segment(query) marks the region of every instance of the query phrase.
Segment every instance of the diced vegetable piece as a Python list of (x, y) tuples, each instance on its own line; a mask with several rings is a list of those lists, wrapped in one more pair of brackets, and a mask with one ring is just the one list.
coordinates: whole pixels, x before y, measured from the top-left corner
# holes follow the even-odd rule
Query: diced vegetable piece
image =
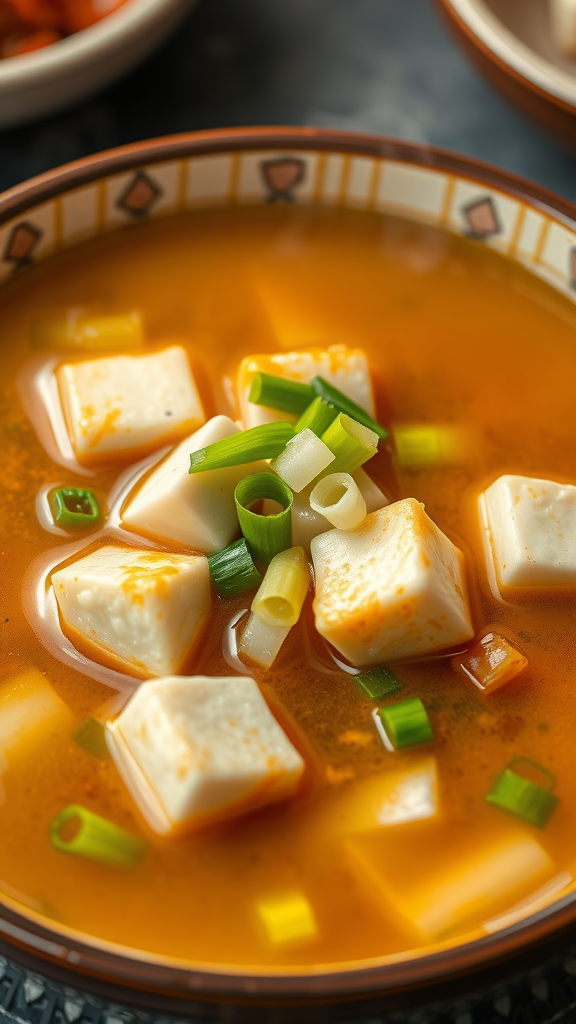
[(73, 488), (58, 488), (52, 495), (52, 501), (54, 517), (54, 522), (63, 529), (87, 529), (95, 526), (100, 520), (100, 511), (97, 499), (92, 490)]
[(269, 940), (274, 946), (296, 943), (316, 938), (318, 931), (318, 926), (312, 906), (306, 897), (299, 892), (263, 901), (257, 904), (257, 913), (266, 931)]
[(378, 440), (388, 438), (388, 431), (374, 420), (367, 412), (321, 376), (316, 376), (312, 382), (312, 386), (316, 395), (334, 406), (342, 413), (362, 424), (377, 435)]
[(208, 556), (208, 563), (211, 577), (220, 596), (224, 598), (233, 598), (260, 584), (262, 580), (262, 576), (256, 567), (248, 550), (245, 539), (241, 538), (225, 548)]
[(420, 698), (412, 698), (386, 708), (381, 708), (378, 712), (388, 736), (393, 746), (398, 749), (428, 742), (434, 739), (434, 734), (425, 708)]
[[(555, 784), (554, 777), (545, 769), (523, 758), (516, 758), (510, 764), (498, 777), (486, 798), (487, 802), (504, 810), (540, 828), (544, 828), (559, 801), (551, 791)], [(512, 769), (520, 765), (533, 769), (546, 778), (548, 789)]]
[(52, 575), (52, 583), (62, 619), (76, 645), (80, 643), (96, 661), (117, 661), (124, 670), (143, 677), (177, 671), (199, 641), (211, 604), (208, 564), (205, 556), (176, 554), (114, 545), (105, 545), (70, 563)]
[(310, 496), (310, 505), (312, 509), (325, 517), (331, 525), (337, 528), (346, 530), (358, 526), (366, 517), (366, 504), (358, 487), (352, 476), (348, 473), (341, 472), (330, 474), (316, 484)]
[(292, 547), (277, 554), (270, 563), (263, 581), (252, 603), (252, 610), (267, 626), (291, 627), (298, 621), (302, 607), (310, 586), (310, 575), (308, 563), (302, 547)]
[(304, 769), (304, 761), (271, 713), (254, 680), (248, 677), (197, 677), (169, 677), (145, 683), (139, 687), (117, 719), (108, 725), (108, 735), (113, 759), (132, 796), (151, 828), (160, 834), (176, 833), (207, 826), (217, 821), (237, 816), (293, 795)]
[(287, 444), (281, 454), (271, 461), (270, 466), (288, 485), (294, 491), (298, 493), (311, 482), (334, 461), (335, 457), (333, 453), (311, 429), (305, 429), (293, 437)]
[(266, 462), (258, 462), (189, 475), (189, 453), (240, 433), (238, 426), (226, 416), (215, 416), (196, 432), (182, 442), (152, 470), (143, 483), (137, 482), (135, 493), (129, 496), (127, 504), (122, 510), (122, 520), (125, 527), (165, 543), (169, 542), (204, 552), (217, 552), (231, 544), (238, 534), (238, 520), (234, 498), (234, 490), (239, 481), (248, 473), (261, 471), (267, 468)]
[(128, 315), (91, 316), (77, 316), (73, 310), (65, 320), (40, 319), (32, 325), (32, 348), (47, 349), (109, 350), (114, 349), (122, 351), (141, 347), (144, 341), (140, 314), (136, 312)]
[(52, 844), (58, 851), (71, 854), (111, 866), (129, 868), (136, 866), (144, 857), (146, 850), (146, 843), (141, 839), (129, 833), (124, 829), (78, 805), (70, 805), (62, 810), (50, 823), (50, 837)]
[(314, 399), (301, 415), (294, 428), (296, 433), (298, 433), (306, 429), (310, 429), (320, 438), (322, 435), (338, 414), (337, 408), (320, 397), (315, 397)]
[(351, 474), (377, 453), (378, 438), (374, 432), (341, 412), (323, 434), (321, 439), (328, 448), (333, 452), (335, 459), (331, 466), (331, 472), (346, 472)]
[(452, 666), (456, 671), (470, 679), (478, 689), (485, 693), (490, 694), (514, 678), (528, 666), (528, 660), (506, 638), (496, 633), (488, 633), (468, 651), (452, 659)]
[(437, 838), (427, 833), (425, 844), (407, 843), (401, 829), (395, 844), (396, 833), (388, 829), (376, 830), (348, 839), (345, 844), (351, 866), (370, 901), (379, 904), (387, 918), (394, 910), (402, 924), (411, 928), (418, 940), (433, 941), (445, 938), (460, 927), (474, 927), (491, 915), (531, 892), (551, 877), (556, 869), (552, 860), (535, 838), (520, 831), (504, 834), (487, 841), (481, 833), (464, 838), (459, 830), (449, 827), (439, 831)]
[(245, 464), (262, 459), (270, 459), (280, 454), (288, 443), (294, 436), (294, 429), (290, 423), (281, 421), (264, 425), (240, 432), (216, 442), (205, 448), (194, 451), (190, 454), (190, 473), (197, 473)]
[(379, 700), (385, 697), (389, 696), (402, 689), (402, 683), (389, 669), (382, 665), (360, 673), (352, 677), (354, 681), (359, 687), (365, 696), (373, 700)]
[(300, 416), (315, 398), (313, 388), (309, 385), (277, 376), (273, 376), (265, 373), (257, 372), (253, 378), (249, 394), (249, 401), (255, 404), (283, 411)]
[(470, 444), (471, 439), (466, 428), (449, 426), (411, 425), (398, 425), (394, 427), (393, 433), (398, 463), (402, 469), (411, 470), (464, 464), (469, 460)]
[(115, 355), (61, 365), (56, 374), (64, 415), (76, 456), (81, 463), (94, 464), (147, 452), (163, 444), (168, 444), (194, 430), (204, 422), (205, 416), (185, 349), (180, 346), (172, 346), (159, 352), (136, 356)]
[(105, 737), (105, 729), (103, 725), (93, 717), (90, 717), (85, 720), (77, 731), (73, 734), (72, 738), (76, 743), (79, 746), (98, 760), (107, 760), (110, 756)]
[[(292, 490), (282, 480), (270, 473), (257, 473), (244, 477), (235, 489), (236, 508), (241, 529), (253, 558), (268, 564), (276, 554), (291, 546), (291, 510), (293, 502)], [(282, 512), (266, 515), (260, 515), (250, 510), (249, 506), (260, 499), (268, 499), (278, 502), (282, 507)]]
[(490, 549), (499, 586), (514, 588), (556, 588), (576, 586), (576, 486), (536, 478), (505, 474), (499, 478), (481, 495), (480, 506), (490, 542)]
[(314, 537), (311, 543), (316, 585), (314, 608), (316, 629), (354, 666), (367, 667), (409, 656), (432, 653), (470, 640), (475, 635), (467, 593), (464, 556), (427, 516), (422, 505), (410, 497), (370, 514), (359, 527), (347, 531), (334, 529)]
[(333, 345), (325, 349), (315, 348), (294, 352), (288, 351), (248, 356), (242, 360), (238, 370), (237, 385), (241, 418), (246, 428), (273, 421), (287, 418), (280, 412), (249, 401), (249, 395), (254, 374), (258, 372), (281, 377), (309, 386), (315, 376), (320, 375), (372, 415), (374, 411), (374, 406), (370, 374), (366, 355), (361, 349), (351, 349), (344, 345)]
[(238, 652), (268, 670), (275, 660), (292, 627), (282, 627), (266, 625), (256, 614), (252, 612), (239, 640), (238, 645)]
[(0, 687), (0, 763), (3, 754), (19, 756), (23, 758), (33, 756), (33, 746), (49, 733), (53, 733), (59, 729), (70, 731), (74, 721), (72, 713), (54, 690), (47, 679), (38, 669), (30, 667), (3, 681)]

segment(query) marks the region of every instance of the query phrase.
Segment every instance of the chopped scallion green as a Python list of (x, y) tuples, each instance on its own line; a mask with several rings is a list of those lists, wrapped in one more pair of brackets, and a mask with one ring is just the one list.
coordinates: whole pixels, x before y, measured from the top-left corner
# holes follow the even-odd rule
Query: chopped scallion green
[(118, 826), (78, 805), (70, 805), (57, 814), (50, 824), (49, 831), (52, 844), (58, 851), (69, 853), (111, 866), (132, 867), (141, 861), (146, 851), (146, 843)]
[(384, 666), (377, 666), (352, 677), (365, 696), (373, 700), (378, 700), (384, 697), (390, 696), (402, 688), (402, 684), (398, 678), (388, 669)]
[(100, 518), (100, 511), (97, 499), (93, 492), (89, 490), (74, 488), (59, 488), (51, 494), (54, 522), (64, 529), (85, 529), (95, 526)]
[(351, 474), (377, 453), (378, 437), (370, 430), (344, 413), (340, 413), (323, 434), (321, 439), (334, 454), (336, 460), (328, 467), (329, 474), (345, 472)]
[(253, 379), (249, 395), (249, 402), (299, 416), (313, 400), (315, 396), (312, 386), (278, 376), (260, 372), (256, 372)]
[(379, 709), (378, 713), (392, 745), (397, 749), (427, 742), (435, 737), (425, 708), (420, 698), (412, 698), (384, 709)]
[[(291, 539), (291, 511), (293, 503), (293, 492), (280, 478), (270, 473), (257, 473), (248, 475), (240, 481), (235, 490), (235, 502), (241, 529), (253, 558), (268, 564), (276, 554), (292, 546)], [(276, 514), (260, 515), (250, 510), (249, 506), (260, 499), (271, 499), (282, 505), (282, 511)]]
[[(520, 818), (537, 827), (542, 828), (546, 825), (552, 813), (559, 802), (557, 797), (548, 789), (517, 773), (509, 766), (500, 774), (486, 798), (487, 802), (504, 810)], [(511, 765), (519, 762), (514, 760)]]
[(284, 449), (289, 440), (294, 437), (294, 428), (288, 421), (282, 421), (261, 425), (238, 433), (191, 453), (189, 473), (196, 473), (248, 463), (262, 459), (270, 459), (279, 455)]
[(88, 717), (71, 737), (75, 743), (98, 760), (105, 760), (109, 758), (110, 754), (106, 743), (104, 726), (93, 717)]
[(249, 552), (244, 538), (240, 538), (226, 548), (208, 555), (207, 558), (211, 577), (220, 596), (224, 598), (233, 598), (260, 584), (262, 577), (255, 565)]
[(379, 439), (384, 439), (388, 437), (388, 431), (374, 420), (367, 412), (336, 388), (321, 377), (317, 376), (312, 382), (314, 393), (329, 403), (335, 406), (338, 411), (344, 413), (376, 433)]
[(299, 433), (307, 428), (311, 429), (320, 438), (324, 432), (333, 421), (339, 413), (336, 407), (327, 402), (322, 397), (316, 397), (302, 414), (295, 426), (295, 432)]

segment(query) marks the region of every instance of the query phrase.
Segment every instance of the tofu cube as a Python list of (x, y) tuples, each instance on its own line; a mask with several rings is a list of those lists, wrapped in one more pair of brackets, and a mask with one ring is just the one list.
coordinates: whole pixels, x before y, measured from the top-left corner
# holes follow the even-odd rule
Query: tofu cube
[(298, 892), (262, 901), (257, 904), (257, 913), (264, 927), (269, 942), (274, 946), (298, 944), (316, 938), (318, 934), (318, 927), (313, 908), (309, 901), (302, 893)]
[(349, 348), (344, 345), (333, 345), (326, 349), (314, 348), (305, 351), (255, 355), (244, 358), (239, 367), (237, 379), (237, 391), (240, 415), (246, 429), (268, 422), (290, 419), (295, 422), (296, 417), (249, 402), (248, 397), (254, 374), (261, 372), (308, 384), (317, 376), (321, 376), (372, 415), (375, 411), (370, 372), (366, 355), (362, 350)]
[[(390, 832), (384, 839), (377, 833), (364, 834), (346, 841), (345, 846), (352, 869), (372, 899), (377, 901), (385, 913), (393, 913), (418, 939), (429, 942), (442, 939), (462, 927), (478, 925), (488, 916), (507, 906), (551, 877), (555, 869), (553, 862), (541, 845), (528, 833), (518, 831), (497, 837), (490, 842), (479, 842), (473, 847), (469, 843), (451, 843), (449, 837), (445, 837), (442, 851), (434, 850), (430, 864), (430, 839), (426, 840), (426, 870), (422, 870), (422, 841), (417, 843), (418, 863), (414, 864), (412, 855), (407, 857), (404, 843), (403, 865), (397, 862), (398, 852), (389, 858)], [(450, 848), (451, 856), (447, 864), (445, 849)]]
[(131, 356), (121, 355), (64, 364), (57, 369), (56, 374), (63, 412), (76, 456), (80, 462), (86, 465), (114, 461), (143, 454), (163, 444), (167, 444), (198, 428), (206, 420), (185, 349), (180, 346), (172, 346), (161, 351), (146, 355)]
[(149, 681), (141, 686), (117, 719), (107, 727), (110, 749), (118, 769), (141, 812), (153, 829), (160, 834), (194, 829), (249, 812), (294, 793), (304, 768), (303, 760), (271, 713), (254, 680), (248, 677), (173, 677)]
[(74, 715), (56, 693), (44, 675), (37, 668), (29, 668), (4, 681), (0, 686), (0, 761), (3, 755), (26, 756), (30, 755), (32, 746), (57, 729), (71, 729), (74, 723)]
[(553, 42), (560, 52), (568, 56), (576, 56), (576, 0), (549, 0), (549, 7)]
[[(333, 528), (325, 517), (311, 508), (309, 498), (315, 482), (313, 482), (301, 492), (295, 494), (291, 515), (292, 535), (293, 545), (302, 546), (308, 554), (312, 538)], [(378, 486), (363, 469), (359, 468), (352, 475), (366, 503), (367, 514), (389, 505), (388, 500)]]
[(468, 651), (452, 659), (452, 665), (456, 672), (472, 681), (476, 687), (484, 693), (490, 694), (514, 678), (528, 666), (528, 660), (504, 637), (495, 633), (489, 633)]
[(234, 491), (237, 484), (248, 473), (264, 471), (267, 467), (265, 463), (259, 462), (193, 474), (188, 473), (191, 453), (239, 432), (239, 427), (227, 417), (221, 415), (213, 418), (196, 432), (184, 440), (148, 475), (144, 481), (128, 499), (128, 503), (122, 511), (122, 519), (125, 527), (156, 539), (190, 547), (206, 553), (217, 551), (229, 545), (240, 532), (234, 499)]
[(314, 538), (310, 543), (316, 582), (316, 593), (313, 607), (317, 631), (355, 666), (374, 665), (393, 659), (430, 653), (470, 640), (474, 633), (467, 592), (464, 556), (424, 512), (424, 505), (409, 497), (371, 514), (358, 527), (348, 530), (331, 530)]
[(497, 583), (502, 588), (555, 588), (576, 586), (576, 487), (552, 481), (513, 475), (504, 475), (499, 478), (480, 496), (480, 508), (489, 540)]
[(111, 662), (122, 670), (145, 678), (178, 671), (198, 641), (211, 605), (210, 581), (207, 559), (202, 555), (179, 555), (115, 545), (107, 545), (96, 549), (52, 574), (52, 584), (63, 624), (75, 644), (87, 650), (90, 657), (99, 662)]
[(335, 801), (329, 812), (332, 819), (325, 827), (330, 832), (334, 831), (342, 837), (350, 836), (360, 833), (436, 818), (439, 812), (438, 787), (438, 776), (435, 758), (430, 757), (402, 769), (384, 772), (349, 786), (343, 795)]

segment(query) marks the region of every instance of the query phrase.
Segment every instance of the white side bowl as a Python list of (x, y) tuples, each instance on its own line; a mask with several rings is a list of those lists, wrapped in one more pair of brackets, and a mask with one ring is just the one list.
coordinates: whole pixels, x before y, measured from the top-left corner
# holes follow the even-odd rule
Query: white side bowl
[(101, 89), (128, 71), (162, 43), (197, 0), (129, 0), (126, 4), (93, 26), (33, 53), (0, 60), (0, 127), (14, 126), (72, 105)]

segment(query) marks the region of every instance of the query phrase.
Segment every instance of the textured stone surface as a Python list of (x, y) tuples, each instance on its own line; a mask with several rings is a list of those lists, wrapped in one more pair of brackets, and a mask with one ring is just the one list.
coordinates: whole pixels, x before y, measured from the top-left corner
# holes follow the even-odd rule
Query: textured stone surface
[(46, 121), (0, 134), (0, 188), (5, 188), (49, 168), (99, 150), (148, 137), (201, 128), (253, 124), (298, 124), (362, 130), (440, 145), (498, 164), (576, 200), (576, 161), (508, 105), (472, 69), (450, 39), (428, 0), (233, 0), (202, 0), (177, 35), (144, 65), (99, 97)]

